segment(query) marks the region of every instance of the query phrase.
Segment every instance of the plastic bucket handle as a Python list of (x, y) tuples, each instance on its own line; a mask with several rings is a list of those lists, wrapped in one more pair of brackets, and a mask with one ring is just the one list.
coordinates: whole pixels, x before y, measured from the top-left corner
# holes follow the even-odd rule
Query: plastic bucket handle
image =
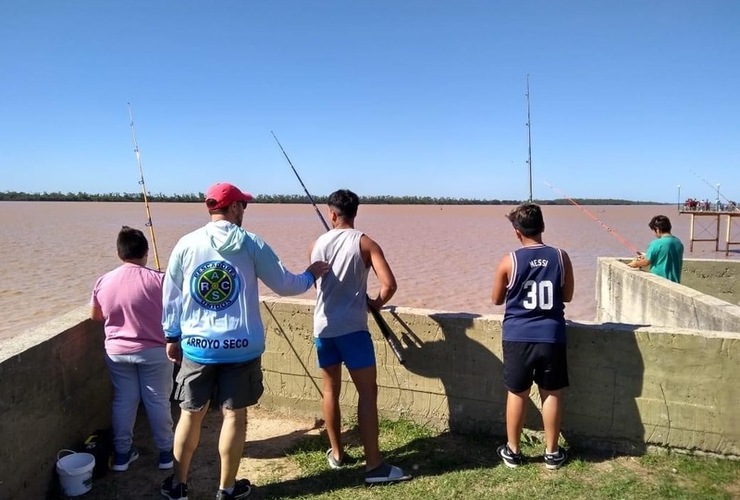
[(68, 455), (78, 453), (74, 451), (69, 449), (61, 449), (57, 454), (57, 461), (59, 461), (62, 457), (59, 455), (63, 452), (68, 452)]

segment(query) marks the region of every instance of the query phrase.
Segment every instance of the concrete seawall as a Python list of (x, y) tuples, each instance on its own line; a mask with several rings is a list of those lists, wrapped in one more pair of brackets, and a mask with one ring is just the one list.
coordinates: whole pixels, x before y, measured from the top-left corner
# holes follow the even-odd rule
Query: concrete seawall
[[(570, 445), (639, 455), (654, 446), (700, 451), (730, 457), (740, 457), (740, 420), (737, 415), (740, 392), (736, 383), (740, 361), (740, 329), (735, 329), (733, 304), (718, 300), (715, 308), (705, 294), (629, 268), (614, 258), (599, 260), (599, 308), (604, 317), (624, 319), (568, 324), (570, 387), (566, 393), (562, 432)], [(77, 446), (94, 430), (109, 425), (111, 389), (103, 357), (102, 326), (87, 319), (88, 307), (82, 307), (0, 346), (0, 498), (43, 498), (54, 475), (57, 450)], [(384, 416), (408, 418), (437, 428), (502, 436), (505, 432), (505, 390), (502, 383), (501, 316), (396, 308), (382, 314), (399, 338), (406, 362), (400, 365), (371, 319), (370, 324), (378, 357), (379, 406)], [(295, 412), (320, 415), (320, 381), (312, 341), (312, 300), (262, 300), (262, 317), (266, 327), (267, 349), (263, 359), (265, 391), (261, 404)], [(357, 396), (347, 376), (341, 402), (347, 415), (354, 412)], [(534, 430), (542, 428), (536, 395), (529, 409), (527, 428)], [(726, 331), (678, 328), (674, 324), (692, 325), (693, 318), (700, 325), (722, 326)], [(709, 304), (708, 308), (667, 305), (691, 298), (692, 304)], [(666, 318), (652, 311), (673, 310)], [(653, 307), (640, 309), (645, 301), (652, 301)], [(670, 319), (675, 326), (657, 325)], [(716, 323), (706, 323), (730, 311)]]
[[(570, 444), (638, 454), (653, 446), (695, 450), (730, 456), (740, 456), (740, 420), (736, 413), (740, 394), (734, 377), (740, 357), (740, 334), (612, 324), (573, 323), (568, 326), (570, 387), (567, 391), (562, 432)], [(378, 357), (379, 407), (386, 416), (403, 417), (459, 432), (480, 432), (499, 436), (505, 434), (505, 390), (502, 382), (501, 315), (485, 316), (401, 308), (383, 314), (389, 324), (401, 338), (406, 365), (399, 365), (385, 341), (371, 323)], [(284, 299), (264, 302), (264, 319), (268, 333), (268, 349), (264, 357), (266, 404), (301, 411), (319, 412), (318, 392), (307, 374), (317, 382), (321, 381), (310, 336), (311, 302)], [(357, 398), (347, 376), (341, 402), (352, 412)], [(533, 402), (526, 427), (541, 430), (539, 410)]]
[(93, 431), (110, 425), (111, 386), (104, 360), (102, 327), (88, 319), (89, 308), (84, 306), (10, 340), (0, 343), (0, 451), (0, 499), (43, 498), (55, 472), (56, 458), (58, 450), (78, 446)]
[(622, 260), (611, 258), (599, 258), (596, 282), (597, 321), (603, 323), (611, 322), (638, 325), (655, 325), (711, 331), (740, 332), (740, 262), (725, 260), (684, 260), (682, 284), (677, 284), (649, 273), (631, 269)]

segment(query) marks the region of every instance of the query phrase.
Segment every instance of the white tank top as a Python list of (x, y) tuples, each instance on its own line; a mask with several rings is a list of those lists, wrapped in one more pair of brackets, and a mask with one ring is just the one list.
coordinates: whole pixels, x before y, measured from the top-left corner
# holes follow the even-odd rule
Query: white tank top
[(318, 238), (311, 253), (311, 261), (321, 260), (329, 263), (330, 271), (317, 281), (317, 299), (314, 314), (314, 337), (331, 338), (354, 332), (367, 330), (367, 278), (369, 270), (362, 257), (360, 243), (363, 233), (355, 229), (333, 229)]

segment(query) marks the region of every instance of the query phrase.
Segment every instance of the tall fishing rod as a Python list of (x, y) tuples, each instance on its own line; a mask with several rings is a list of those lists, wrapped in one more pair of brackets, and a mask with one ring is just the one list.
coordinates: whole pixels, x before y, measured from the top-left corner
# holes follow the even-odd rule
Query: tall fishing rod
[[(404, 364), (405, 360), (400, 350), (394, 341), (395, 337), (391, 329), (378, 310), (369, 303), (369, 297), (365, 297), (368, 301), (368, 308), (383, 336), (389, 345), (393, 353), (400, 364)], [(304, 190), (304, 191), (311, 202), (325, 229), (329, 232), (330, 228), (317, 206), (313, 198), (309, 192), (287, 154), (273, 131), (271, 133)]]
[(161, 271), (153, 223), (152, 221), (150, 208), (148, 200), (148, 196), (144, 178), (140, 152), (137, 142), (131, 105), (132, 104), (128, 103), (128, 109), (130, 120), (130, 126), (132, 134), (135, 155), (136, 155), (140, 176), (139, 184), (141, 185), (147, 218), (146, 225), (149, 229), (156, 267), (157, 271)]
[(317, 206), (313, 198), (309, 192), (291, 161), (275, 134), (272, 130), (271, 133), (276, 141), (280, 149), (294, 173), (302, 187), (307, 196), (312, 204), (314, 209), (319, 217), (326, 231), (331, 230)]
[(528, 73), (526, 83), (526, 91), (527, 115), (527, 123), (526, 123), (528, 135), (528, 160), (527, 160), (529, 175), (529, 197), (528, 201), (531, 203), (533, 199), (532, 171), (532, 163), (531, 130), (530, 103), (529, 82), (529, 75)]
[(579, 204), (574, 200), (548, 182), (543, 182), (549, 187), (560, 194), (563, 197), (593, 220), (597, 222), (625, 246), (634, 252), (639, 256), (643, 255), (637, 248), (637, 247), (628, 240), (620, 235), (616, 230), (607, 225), (591, 212)]

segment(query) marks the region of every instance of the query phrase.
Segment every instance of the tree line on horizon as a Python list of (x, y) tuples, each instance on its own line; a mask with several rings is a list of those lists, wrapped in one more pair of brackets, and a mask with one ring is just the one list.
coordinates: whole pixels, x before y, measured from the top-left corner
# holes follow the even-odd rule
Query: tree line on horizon
[[(44, 202), (48, 201), (91, 202), (144, 202), (144, 193), (87, 193), (83, 192), (73, 193), (51, 192), (33, 193), (14, 191), (0, 192), (0, 201), (27, 201)], [(503, 199), (453, 198), (447, 197), (380, 195), (360, 196), (360, 203), (368, 205), (517, 205), (527, 200)], [(542, 205), (567, 205), (573, 202), (584, 205), (660, 205), (656, 202), (605, 198), (578, 198), (562, 199), (536, 199), (532, 202)], [(148, 202), (179, 203), (203, 203), (204, 193), (197, 193), (166, 195), (161, 193), (157, 194), (147, 193)], [(308, 196), (293, 194), (276, 195), (255, 195), (253, 203), (278, 204), (303, 204), (310, 203)], [(317, 204), (325, 204), (329, 196), (317, 195), (312, 197)]]

